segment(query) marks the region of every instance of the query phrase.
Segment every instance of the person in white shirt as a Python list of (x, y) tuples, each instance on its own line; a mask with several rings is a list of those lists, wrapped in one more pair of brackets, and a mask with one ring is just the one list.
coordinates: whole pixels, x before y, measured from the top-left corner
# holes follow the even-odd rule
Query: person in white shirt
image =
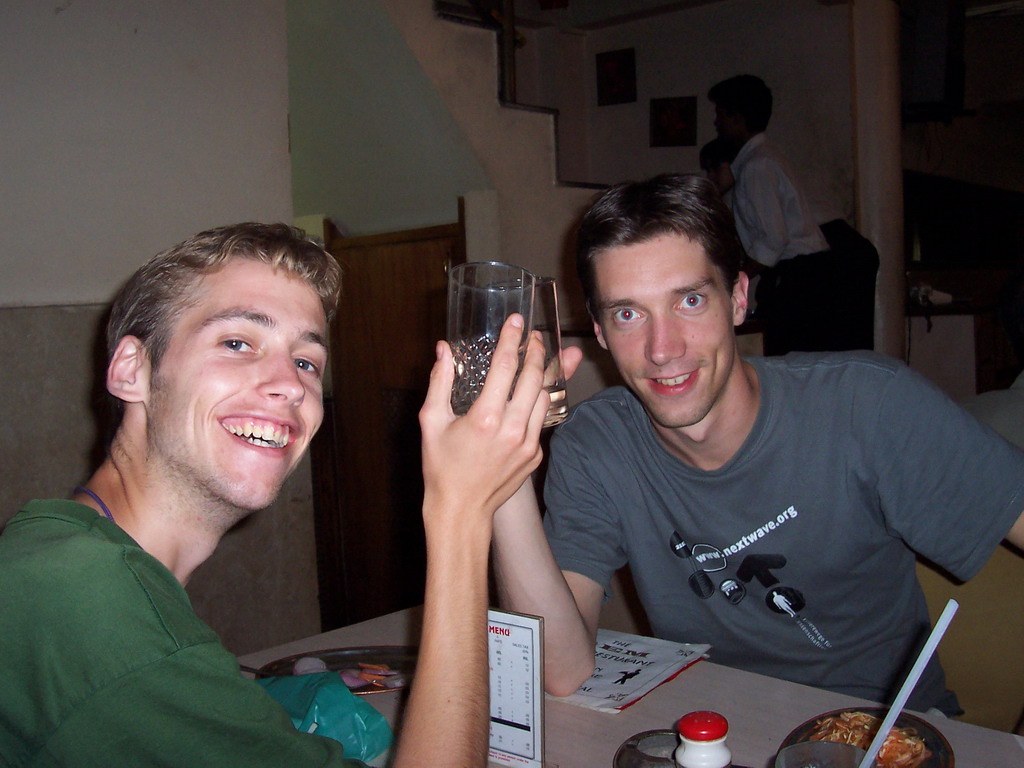
[[(814, 351), (872, 348), (873, 298), (877, 256), (872, 246), (842, 220), (823, 226), (836, 232), (838, 242), (829, 243), (824, 230), (815, 221), (794, 170), (781, 149), (764, 134), (772, 113), (773, 99), (771, 91), (756, 75), (738, 75), (714, 85), (707, 94), (716, 107), (715, 126), (721, 139), (738, 149), (730, 168), (736, 182), (727, 199), (733, 211), (739, 237), (747, 255), (744, 269), (750, 276), (761, 275), (756, 295), (757, 311), (764, 324), (765, 354), (783, 354), (793, 350)], [(835, 284), (845, 287), (843, 292), (835, 292)]]

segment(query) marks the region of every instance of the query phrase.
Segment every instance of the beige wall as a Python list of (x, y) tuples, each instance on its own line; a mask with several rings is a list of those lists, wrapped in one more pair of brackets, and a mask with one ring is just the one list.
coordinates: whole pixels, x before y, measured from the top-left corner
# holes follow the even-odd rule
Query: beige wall
[[(125, 3), (114, 0), (60, 4), (9, 0), (0, 6), (0, 169), (0, 225), (5, 235), (0, 251), (0, 428), (0, 526), (29, 498), (64, 497), (96, 464), (94, 349), (103, 306), (126, 275), (152, 254), (203, 228), (243, 220), (291, 220), (287, 124), (287, 69), (285, 39), (285, 0), (227, 0), (215, 3)], [(302, 467), (276, 506), (227, 536), (220, 551), (198, 571), (188, 588), (199, 613), (220, 633), (229, 649), (242, 653), (313, 633), (319, 629), (308, 468)]]
[(225, 0), (213, 3), (127, 3), (116, 0), (47, 3), (34, 0), (6, 0), (0, 7), (0, 217), (4, 240), (0, 248), (0, 306), (94, 303), (107, 301), (120, 281), (148, 256), (203, 228), (244, 220), (290, 220), (291, 210), (288, 147), (285, 0)]

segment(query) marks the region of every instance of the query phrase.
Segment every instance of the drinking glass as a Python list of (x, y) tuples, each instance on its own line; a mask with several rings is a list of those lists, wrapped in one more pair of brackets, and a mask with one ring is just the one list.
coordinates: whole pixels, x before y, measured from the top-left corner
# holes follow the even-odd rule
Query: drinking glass
[(524, 327), (519, 346), (519, 361), (521, 369), (532, 320), (535, 279), (531, 272), (521, 267), (497, 262), (470, 262), (453, 267), (449, 272), (448, 293), (447, 340), (452, 348), (455, 367), (455, 378), (451, 398), (452, 410), (459, 415), (466, 413), (482, 389), (501, 328), (510, 314), (519, 313), (524, 317)]
[(544, 388), (549, 397), (550, 403), (544, 423), (545, 427), (557, 425), (567, 417), (568, 403), (566, 395), (566, 382), (562, 364), (560, 326), (558, 314), (557, 283), (553, 277), (538, 276), (535, 280), (533, 311), (533, 329), (540, 332), (545, 348)]

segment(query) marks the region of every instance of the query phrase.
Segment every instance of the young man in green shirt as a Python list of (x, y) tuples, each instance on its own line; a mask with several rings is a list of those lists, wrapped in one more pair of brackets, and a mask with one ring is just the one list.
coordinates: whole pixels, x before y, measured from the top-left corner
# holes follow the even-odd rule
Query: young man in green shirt
[[(240, 677), (236, 661), (192, 611), (183, 586), (234, 523), (271, 503), (304, 454), (322, 419), (322, 376), (327, 364), (326, 336), (341, 284), (338, 266), (328, 253), (285, 225), (244, 224), (203, 232), (152, 259), (131, 278), (115, 299), (109, 324), (106, 385), (121, 415), (106, 459), (72, 500), (33, 501), (11, 521), (0, 538), (0, 677), (0, 763), (10, 766), (312, 766), (348, 764), (337, 742), (297, 732), (282, 709), (258, 685)], [(486, 573), (492, 514), (540, 462), (539, 434), (548, 402), (541, 387), (543, 350), (532, 341), (513, 395), (522, 319), (511, 319), (504, 328), (484, 393), (465, 417), (455, 418), (448, 403), (454, 369), (447, 344), (441, 342), (421, 416), (425, 492), (423, 510), (428, 556), (425, 614), (418, 664), (394, 765), (482, 765), (487, 747)], [(460, 660), (460, 692), (452, 697), (446, 671), (452, 658)]]

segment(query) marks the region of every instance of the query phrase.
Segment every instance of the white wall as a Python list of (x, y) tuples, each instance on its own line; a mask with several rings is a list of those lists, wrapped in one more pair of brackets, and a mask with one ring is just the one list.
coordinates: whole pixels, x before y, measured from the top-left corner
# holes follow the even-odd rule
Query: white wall
[(285, 0), (220, 0), (208, 3), (153, 0), (149, 2), (5, 0), (0, 6), (0, 196), (0, 306), (106, 302), (123, 279), (149, 256), (203, 228), (244, 220), (290, 220), (292, 214), (288, 153)]
[[(578, 135), (561, 130), (562, 126), (586, 126), (584, 159), (568, 153), (562, 166), (562, 179), (604, 184), (647, 177), (664, 172), (699, 172), (698, 148), (715, 136), (713, 107), (705, 95), (716, 81), (747, 72), (761, 76), (773, 90), (775, 107), (768, 134), (790, 155), (820, 221), (853, 215), (853, 142), (850, 78), (850, 26), (846, 4), (823, 5), (815, 0), (725, 0), (718, 2), (585, 33), (582, 68), (569, 58), (578, 55), (575, 45), (548, 42), (544, 34), (527, 35), (536, 46), (564, 47), (557, 78), (521, 84), (521, 89), (544, 105), (560, 108), (560, 147), (578, 144)], [(649, 147), (650, 99), (694, 95), (697, 99), (696, 145), (692, 147)], [(597, 107), (594, 58), (599, 52), (634, 48), (637, 73), (637, 102)], [(548, 53), (520, 53), (520, 57), (544, 58)]]

